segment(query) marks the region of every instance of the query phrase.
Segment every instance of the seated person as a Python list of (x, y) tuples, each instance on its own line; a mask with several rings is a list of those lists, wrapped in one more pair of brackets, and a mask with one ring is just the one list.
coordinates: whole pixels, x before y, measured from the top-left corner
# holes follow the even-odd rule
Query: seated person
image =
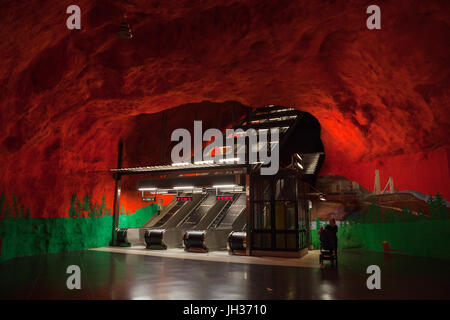
[[(325, 226), (325, 228), (321, 227), (318, 233), (320, 236), (320, 240), (322, 244), (326, 242), (327, 245), (332, 243), (335, 251), (336, 249), (337, 251), (337, 236), (338, 228), (337, 226), (334, 218), (331, 218), (328, 225)], [(324, 247), (324, 249), (329, 250), (328, 248)]]

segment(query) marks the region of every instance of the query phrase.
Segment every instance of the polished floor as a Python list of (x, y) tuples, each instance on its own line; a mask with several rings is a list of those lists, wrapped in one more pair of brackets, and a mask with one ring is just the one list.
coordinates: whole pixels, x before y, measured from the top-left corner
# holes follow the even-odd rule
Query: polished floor
[[(327, 268), (250, 264), (206, 261), (87, 250), (17, 258), (0, 263), (0, 299), (450, 299), (450, 261), (397, 255), (387, 256), (381, 253), (357, 251), (340, 251), (338, 268)], [(367, 277), (366, 270), (367, 266), (376, 264), (381, 267), (381, 290), (368, 290), (366, 286)], [(70, 265), (79, 265), (81, 270), (81, 290), (69, 290), (66, 286), (67, 275), (66, 268)]]
[(249, 264), (268, 265), (279, 266), (300, 267), (321, 268), (318, 262), (319, 256), (318, 250), (311, 251), (300, 259), (296, 258), (275, 257), (265, 256), (246, 256), (232, 255), (228, 254), (228, 251), (213, 251), (205, 253), (191, 252), (187, 252), (182, 248), (172, 248), (164, 250), (149, 250), (144, 246), (122, 247), (105, 247), (90, 249), (95, 251), (108, 252), (143, 255), (167, 258), (186, 259), (191, 260), (221, 262), (230, 263)]

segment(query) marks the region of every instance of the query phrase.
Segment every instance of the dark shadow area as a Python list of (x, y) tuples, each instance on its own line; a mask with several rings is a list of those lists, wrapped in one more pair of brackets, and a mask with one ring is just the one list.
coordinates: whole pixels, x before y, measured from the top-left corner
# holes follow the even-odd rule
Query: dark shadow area
[[(444, 299), (448, 299), (450, 290), (449, 261), (436, 259), (428, 259), (394, 254), (387, 263), (382, 253), (345, 250), (340, 252), (339, 268), (331, 268), (328, 264), (322, 269), (211, 262), (92, 251), (81, 251), (15, 258), (0, 264), (0, 271), (2, 275), (0, 282), (0, 299), (7, 299), (254, 299)], [(66, 267), (73, 264), (81, 267), (81, 290), (67, 290), (66, 285)], [(369, 275), (365, 272), (368, 266), (374, 264), (381, 267), (381, 290), (367, 290), (366, 281)], [(187, 277), (186, 270), (191, 271)]]

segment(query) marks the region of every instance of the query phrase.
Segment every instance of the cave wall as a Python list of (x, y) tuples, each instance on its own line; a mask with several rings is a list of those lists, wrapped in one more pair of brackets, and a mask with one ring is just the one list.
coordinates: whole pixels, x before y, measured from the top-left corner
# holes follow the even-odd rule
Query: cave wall
[[(113, 183), (108, 169), (115, 167), (118, 139), (125, 138), (126, 165), (160, 164), (161, 153), (153, 148), (159, 139), (158, 120), (148, 129), (137, 124), (147, 117), (159, 117), (162, 110), (173, 110), (169, 117), (173, 127), (191, 125), (194, 118), (211, 121), (207, 124), (217, 128), (233, 104), (237, 108), (278, 104), (309, 112), (321, 122), (326, 158), (321, 174), (335, 173), (359, 182), (368, 189), (372, 189), (374, 168), (381, 169), (382, 184), (391, 174), (398, 189), (412, 189), (428, 194), (440, 193), (450, 199), (448, 150), (449, 146), (449, 31), (450, 3), (444, 0), (420, 1), (400, 0), (382, 2), (382, 30), (369, 31), (365, 25), (365, 10), (371, 1), (274, 1), (262, 0), (201, 2), (193, 1), (165, 2), (155, 1), (76, 1), (82, 11), (82, 30), (68, 31), (65, 25), (67, 1), (6, 1), (1, 4), (0, 87), (0, 190), (11, 200), (14, 195), (30, 210), (32, 217), (63, 217), (67, 215), (72, 193), (89, 194), (97, 202), (105, 195), (107, 204), (112, 207)], [(120, 39), (116, 34), (125, 11), (134, 34), (131, 40)], [(172, 108), (188, 103), (202, 103), (196, 114)], [(137, 208), (137, 203), (129, 200), (130, 210)], [(219, 104), (216, 109), (204, 100)]]

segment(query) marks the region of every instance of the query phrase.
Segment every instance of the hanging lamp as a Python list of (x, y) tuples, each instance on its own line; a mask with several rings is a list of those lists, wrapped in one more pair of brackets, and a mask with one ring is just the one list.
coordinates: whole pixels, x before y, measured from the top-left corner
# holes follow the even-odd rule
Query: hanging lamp
[(133, 36), (131, 32), (131, 29), (129, 25), (126, 21), (127, 17), (128, 16), (124, 15), (124, 20), (120, 25), (118, 34), (120, 38), (127, 39), (131, 39)]

